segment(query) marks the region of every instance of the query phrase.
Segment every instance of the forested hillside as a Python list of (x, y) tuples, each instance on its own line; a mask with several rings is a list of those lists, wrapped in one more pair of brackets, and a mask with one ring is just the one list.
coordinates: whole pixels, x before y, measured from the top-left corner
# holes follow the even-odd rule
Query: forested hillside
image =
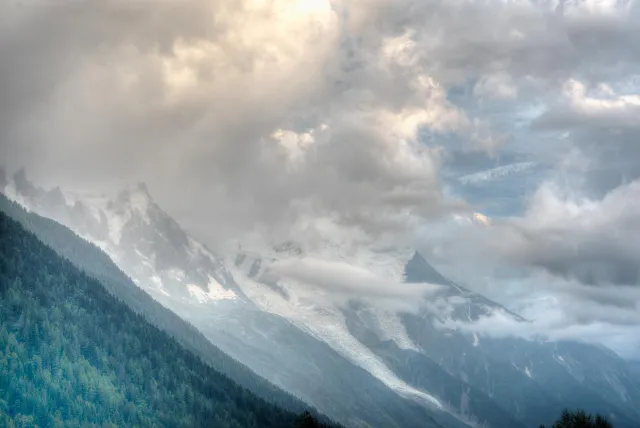
[(259, 397), (267, 401), (292, 412), (301, 413), (308, 409), (307, 405), (254, 373), (245, 366), (228, 356), (209, 341), (194, 327), (156, 301), (132, 282), (101, 249), (77, 235), (71, 230), (55, 221), (30, 212), (0, 193), (0, 210), (19, 223), (44, 243), (92, 277), (97, 278), (107, 291), (122, 301), (137, 313), (143, 315), (145, 319), (170, 335), (188, 350), (201, 358), (214, 369), (224, 374)]
[(280, 409), (256, 397), (213, 369), (106, 291), (97, 279), (88, 276), (41, 242), (18, 223), (0, 212), (0, 391), (0, 426), (104, 426), (231, 427), (295, 427), (296, 415)]

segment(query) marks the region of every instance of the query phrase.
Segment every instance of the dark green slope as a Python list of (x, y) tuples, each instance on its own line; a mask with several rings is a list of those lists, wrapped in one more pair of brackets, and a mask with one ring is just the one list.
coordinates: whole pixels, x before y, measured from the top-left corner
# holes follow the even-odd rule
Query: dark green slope
[(99, 280), (105, 288), (137, 313), (141, 314), (149, 322), (168, 333), (183, 346), (201, 358), (212, 367), (261, 398), (293, 412), (300, 413), (306, 410), (309, 406), (264, 379), (239, 362), (230, 357), (210, 342), (194, 327), (156, 301), (132, 282), (101, 249), (80, 237), (66, 227), (52, 220), (27, 211), (18, 204), (10, 200), (0, 193), (0, 210), (34, 234), (43, 242), (89, 275)]
[(296, 415), (265, 402), (219, 373), (184, 348), (164, 332), (148, 322), (106, 291), (98, 280), (87, 275), (41, 242), (18, 223), (0, 212), (0, 392), (0, 426), (47, 426), (207, 427), (293, 427)]

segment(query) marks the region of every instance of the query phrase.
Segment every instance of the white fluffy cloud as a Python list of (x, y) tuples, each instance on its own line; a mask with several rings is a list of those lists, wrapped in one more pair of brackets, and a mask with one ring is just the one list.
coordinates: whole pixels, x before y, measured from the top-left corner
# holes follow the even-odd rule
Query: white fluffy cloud
[(609, 85), (605, 83), (601, 83), (595, 87), (589, 88), (582, 82), (571, 79), (564, 84), (562, 94), (556, 105), (540, 117), (537, 122), (537, 126), (550, 129), (556, 128), (563, 129), (568, 129), (576, 127), (603, 128), (612, 130), (623, 129), (640, 129), (640, 124), (637, 119), (640, 115), (640, 97), (637, 93), (621, 94)]
[(300, 259), (288, 259), (276, 262), (269, 266), (271, 271), (286, 279), (295, 281), (306, 286), (310, 286), (325, 292), (339, 303), (344, 304), (353, 299), (373, 302), (391, 310), (413, 311), (418, 310), (424, 303), (424, 299), (436, 292), (441, 287), (437, 285), (424, 283), (404, 283), (401, 277), (389, 278), (363, 267), (355, 266), (345, 262), (331, 261), (310, 257), (305, 257)]
[[(418, 132), (424, 127), (441, 134), (457, 134), (475, 144), (494, 147), (499, 139), (485, 123), (471, 117), (447, 99), (446, 89), (430, 76), (428, 67), (417, 60), (420, 48), (409, 30), (404, 31), (400, 22), (407, 14), (391, 2), (341, 2), (294, 0), (265, 1), (257, 0), (205, 2), (122, 3), (114, 0), (95, 5), (71, 2), (34, 4), (21, 8), (3, 5), (5, 15), (18, 20), (2, 26), (1, 31), (14, 37), (0, 43), (0, 54), (7, 59), (0, 87), (8, 105), (13, 98), (25, 107), (21, 115), (10, 113), (2, 151), (13, 164), (27, 164), (45, 180), (90, 183), (112, 181), (114, 177), (145, 179), (164, 204), (195, 225), (215, 213), (222, 223), (236, 222), (236, 230), (262, 223), (289, 223), (303, 205), (324, 213), (336, 214), (343, 222), (362, 217), (370, 223), (389, 222), (389, 212), (429, 218), (444, 209), (436, 176), (439, 153), (419, 144)], [(41, 61), (49, 61), (47, 74), (36, 69)]]

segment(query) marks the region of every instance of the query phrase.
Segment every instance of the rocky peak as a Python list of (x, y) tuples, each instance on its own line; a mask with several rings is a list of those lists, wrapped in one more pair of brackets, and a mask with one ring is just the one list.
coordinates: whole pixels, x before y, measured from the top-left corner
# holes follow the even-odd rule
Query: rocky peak
[(302, 250), (301, 246), (291, 241), (287, 241), (273, 246), (274, 251), (279, 254), (285, 254), (291, 256), (299, 256), (303, 255), (304, 251)]
[(13, 181), (17, 192), (22, 195), (28, 197), (37, 197), (38, 189), (28, 180), (25, 169), (20, 169), (13, 174)]
[(406, 282), (413, 283), (423, 282), (440, 285), (450, 285), (450, 281), (443, 276), (430, 264), (424, 259), (420, 253), (416, 251), (405, 267), (405, 278)]

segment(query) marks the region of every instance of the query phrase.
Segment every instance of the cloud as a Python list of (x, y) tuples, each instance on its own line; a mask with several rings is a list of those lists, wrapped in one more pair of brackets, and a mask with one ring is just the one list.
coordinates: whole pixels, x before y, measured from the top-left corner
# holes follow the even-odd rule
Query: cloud
[[(593, 9), (588, 2), (573, 4), (559, 17), (551, 4), (484, 2), (347, 1), (255, 0), (207, 2), (200, 0), (155, 3), (108, 1), (97, 4), (72, 2), (38, 2), (23, 6), (3, 5), (0, 50), (2, 65), (3, 157), (11, 164), (30, 166), (34, 174), (50, 182), (108, 184), (117, 176), (125, 181), (146, 180), (163, 205), (201, 233), (210, 233), (210, 217), (215, 214), (220, 223), (235, 223), (236, 231), (257, 223), (286, 224), (299, 215), (302, 206), (334, 214), (345, 221), (390, 222), (389, 211), (427, 220), (451, 209), (443, 199), (437, 177), (442, 147), (425, 148), (419, 141), (419, 131), (427, 129), (439, 136), (455, 135), (476, 149), (495, 151), (505, 144), (505, 136), (493, 129), (490, 122), (452, 102), (447, 91), (454, 85), (474, 80), (477, 95), (513, 99), (524, 81), (548, 81), (572, 74), (586, 63), (594, 70), (608, 67), (611, 60), (632, 61), (635, 7), (622, 4), (607, 10)], [(575, 35), (589, 28), (590, 45)], [(606, 57), (592, 54), (594, 42), (606, 53)], [(291, 146), (291, 140), (307, 138), (307, 143)], [(631, 51), (620, 51), (623, 41)]]
[(552, 273), (575, 279), (587, 285), (640, 285), (640, 248), (637, 244), (640, 237), (640, 206), (636, 201), (640, 200), (640, 180), (617, 188), (598, 201), (573, 199), (564, 195), (552, 185), (543, 186), (532, 199), (527, 216), (512, 223), (513, 239), (508, 241), (503, 250), (515, 262), (541, 267)]
[(545, 111), (531, 123), (534, 130), (568, 148), (559, 153), (570, 153), (571, 157), (565, 155), (565, 160), (559, 160), (556, 182), (564, 182), (571, 186), (573, 191), (581, 193), (591, 198), (600, 198), (617, 187), (640, 178), (640, 149), (637, 142), (640, 137), (640, 127), (635, 119), (640, 112), (640, 99), (637, 95), (640, 86), (637, 74), (612, 81), (593, 84), (571, 79), (564, 83), (559, 97), (549, 104)]
[(463, 184), (471, 184), (481, 182), (494, 180), (508, 176), (511, 174), (523, 172), (535, 167), (534, 162), (516, 162), (514, 163), (501, 166), (487, 170), (478, 172), (460, 177), (457, 179)]
[(455, 323), (449, 326), (497, 337), (514, 336), (529, 339), (560, 340), (578, 340), (608, 345), (625, 356), (635, 356), (640, 348), (637, 338), (640, 331), (640, 292), (639, 257), (640, 219), (639, 202), (640, 180), (613, 189), (600, 200), (581, 197), (551, 183), (544, 184), (528, 201), (527, 209), (523, 216), (491, 220), (489, 225), (473, 222), (449, 222), (434, 230), (423, 231), (424, 252), (441, 267), (444, 274), (475, 291), (486, 295), (529, 320), (524, 324), (505, 314), (495, 313), (472, 323)]
[(310, 257), (305, 257), (298, 259), (288, 259), (277, 261), (269, 265), (270, 271), (284, 278), (298, 282), (307, 286), (311, 286), (326, 292), (335, 299), (344, 304), (350, 300), (362, 300), (375, 302), (393, 310), (415, 311), (424, 303), (425, 297), (432, 295), (440, 289), (439, 285), (423, 283), (405, 283), (400, 280), (388, 278), (365, 268), (353, 266), (347, 263), (335, 261), (331, 261)]
[(426, 241), (430, 241), (433, 245), (426, 249), (432, 256), (443, 259), (478, 260), (492, 268), (501, 263), (517, 268), (530, 268), (541, 269), (550, 274), (591, 286), (640, 286), (640, 280), (640, 239), (640, 194), (640, 181), (634, 181), (611, 191), (601, 199), (591, 199), (568, 193), (555, 184), (548, 182), (543, 185), (529, 198), (527, 209), (523, 216), (491, 220), (489, 227), (472, 222), (461, 224), (449, 222), (436, 230), (424, 231)]
[(598, 300), (580, 299), (582, 287), (577, 287), (573, 290), (568, 290), (555, 296), (540, 297), (521, 303), (527, 321), (519, 321), (503, 311), (495, 311), (472, 322), (452, 321), (441, 322), (440, 325), (445, 328), (451, 328), (496, 338), (516, 337), (528, 340), (538, 340), (555, 341), (572, 340), (595, 344), (605, 345), (615, 350), (624, 357), (635, 358), (640, 344), (640, 325), (639, 308), (640, 296), (637, 289), (625, 290), (621, 293), (619, 288), (606, 290), (604, 293), (612, 294), (618, 298), (629, 300), (629, 296), (636, 296), (622, 307), (616, 303), (611, 306), (606, 305), (607, 298), (600, 300), (603, 296), (599, 296)]
[(481, 77), (474, 87), (473, 91), (475, 96), (479, 98), (500, 99), (512, 99), (516, 98), (518, 94), (518, 90), (510, 75), (503, 73), (496, 73)]
[(29, 166), (34, 175), (50, 182), (102, 184), (108, 185), (116, 177), (126, 181), (145, 179), (163, 204), (201, 232), (213, 213), (221, 223), (237, 223), (235, 230), (250, 227), (257, 222), (288, 224), (303, 206), (334, 214), (345, 221), (356, 218), (389, 223), (389, 211), (427, 218), (446, 210), (435, 173), (439, 162), (438, 150), (420, 146), (416, 132), (424, 126), (440, 133), (455, 133), (482, 145), (495, 145), (490, 128), (448, 101), (446, 91), (415, 58), (419, 48), (401, 24), (407, 13), (388, 2), (342, 2), (291, 0), (264, 2), (256, 0), (210, 2), (200, 1), (148, 3), (110, 0), (97, 5), (72, 2), (33, 4), (19, 8), (4, 4), (3, 11), (12, 23), (3, 23), (0, 56), (4, 57), (0, 89), (6, 121), (2, 127), (3, 157), (11, 164)]
[[(99, 2), (41, 0), (27, 3), (2, 2), (0, 10), (0, 158), (9, 168), (25, 166), (38, 182), (80, 190), (119, 187), (122, 182), (145, 181), (158, 202), (198, 237), (215, 247), (250, 233), (266, 240), (330, 238), (349, 245), (383, 242), (390, 247), (412, 240), (436, 261), (464, 267), (451, 270), (469, 285), (515, 305), (532, 294), (522, 278), (541, 271), (555, 280), (540, 289), (556, 298), (571, 282), (570, 293), (586, 301), (606, 301), (606, 296), (592, 293), (613, 286), (621, 302), (637, 281), (637, 181), (640, 177), (638, 70), (640, 59), (640, 6), (636, 0), (607, 1), (345, 0), (168, 0), (160, 2), (107, 0)], [(504, 218), (492, 219), (490, 227), (457, 224), (451, 215), (485, 211)], [(349, 276), (332, 265), (323, 268)]]
[(601, 84), (597, 87), (589, 90), (584, 83), (574, 80), (569, 80), (564, 84), (563, 95), (558, 104), (546, 112), (534, 122), (534, 126), (545, 129), (571, 129), (577, 127), (595, 130), (602, 129), (640, 129), (637, 118), (640, 114), (640, 95), (634, 94), (617, 94), (608, 84)]

